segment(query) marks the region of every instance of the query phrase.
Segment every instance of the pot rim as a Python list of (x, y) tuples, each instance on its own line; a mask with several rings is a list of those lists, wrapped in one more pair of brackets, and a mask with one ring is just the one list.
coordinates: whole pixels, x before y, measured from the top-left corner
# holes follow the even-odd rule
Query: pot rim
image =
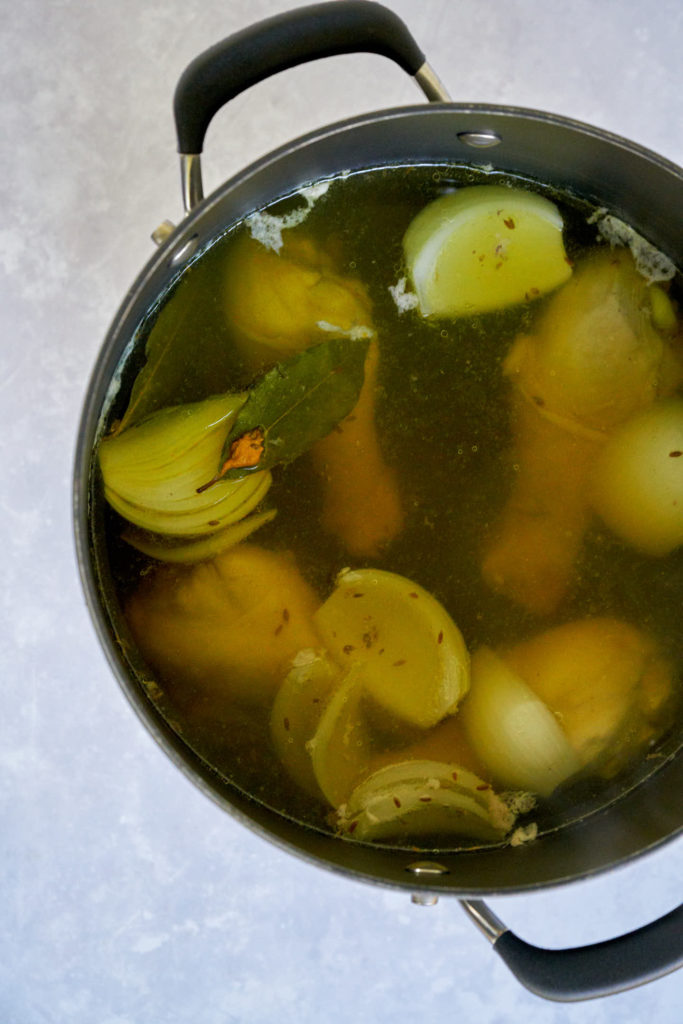
[[(416, 117), (424, 118), (447, 114), (451, 117), (457, 115), (469, 118), (517, 119), (543, 126), (564, 129), (588, 138), (599, 140), (622, 151), (627, 151), (671, 174), (683, 183), (683, 167), (653, 150), (624, 136), (576, 118), (531, 107), (480, 102), (434, 102), (418, 103), (380, 109), (330, 123), (305, 133), (262, 155), (237, 172), (202, 199), (198, 205), (188, 212), (180, 223), (179, 228), (188, 226), (241, 181), (268, 166), (277, 162), (295, 150), (306, 148), (322, 139), (338, 135), (365, 125)], [(469, 148), (470, 163), (477, 164), (476, 156), (495, 155), (497, 146), (490, 146)], [(482, 123), (481, 128), (486, 129), (487, 125)]]
[[(105, 338), (89, 381), (76, 444), (73, 484), (74, 533), (78, 563), (88, 608), (100, 642), (120, 687), (147, 729), (185, 775), (216, 803), (266, 840), (320, 867), (364, 881), (395, 888), (446, 891), (458, 897), (517, 894), (588, 878), (632, 861), (676, 838), (683, 829), (683, 821), (673, 828), (658, 819), (643, 793), (653, 779), (678, 792), (683, 781), (683, 758), (673, 756), (647, 780), (619, 801), (632, 800), (647, 824), (647, 835), (634, 850), (615, 852), (573, 873), (552, 871), (546, 858), (545, 870), (534, 880), (460, 885), (450, 868), (445, 875), (411, 870), (416, 858), (403, 851), (368, 845), (345, 841), (325, 834), (310, 836), (304, 850), (299, 835), (308, 829), (256, 803), (229, 784), (230, 799), (218, 784), (217, 773), (187, 746), (162, 717), (133, 676), (132, 662), (123, 654), (116, 630), (102, 606), (101, 585), (92, 544), (91, 461), (104, 410), (115, 387), (116, 370), (132, 342), (130, 328), (152, 304), (145, 296), (159, 293), (157, 280), (175, 275), (217, 238), (216, 228), (223, 219), (223, 232), (248, 212), (245, 208), (225, 226), (222, 213), (225, 202), (241, 190), (253, 197), (253, 180), (267, 179), (271, 170), (287, 162), (298, 168), (301, 156), (310, 157), (312, 149), (327, 151), (343, 137), (390, 131), (409, 124), (447, 118), (503, 135), (501, 145), (506, 143), (502, 128), (531, 127), (597, 143), (651, 168), (678, 189), (683, 188), (683, 170), (669, 160), (618, 135), (569, 118), (528, 108), (477, 103), (435, 103), (391, 108), (343, 120), (308, 133), (259, 158), (213, 191), (183, 220), (143, 268), (127, 292)], [(503, 851), (510, 864), (524, 865), (524, 875), (542, 843), (549, 851), (558, 841), (551, 832), (532, 844)], [(561, 829), (563, 844), (571, 830), (578, 845), (591, 841), (585, 835), (598, 817), (609, 817), (611, 805)], [(463, 143), (454, 164), (495, 164), (497, 146), (478, 151)], [(435, 853), (436, 862), (455, 857), (461, 862), (489, 854), (460, 852), (456, 854)], [(350, 170), (388, 164), (365, 161)], [(422, 160), (403, 160), (404, 164), (435, 162), (428, 157)], [(269, 201), (288, 193), (287, 189), (271, 195)], [(431, 860), (423, 851), (418, 856), (421, 862)], [(315, 179), (299, 180), (299, 188)]]

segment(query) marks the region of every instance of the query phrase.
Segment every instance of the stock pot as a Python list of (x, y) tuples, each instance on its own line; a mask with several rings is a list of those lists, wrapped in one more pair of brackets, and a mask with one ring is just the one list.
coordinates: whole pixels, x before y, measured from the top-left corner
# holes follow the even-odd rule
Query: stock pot
[[(380, 4), (341, 0), (293, 10), (235, 34), (199, 56), (184, 72), (176, 89), (175, 105), (185, 217), (177, 228), (167, 222), (154, 234), (159, 247), (125, 297), (106, 338), (89, 384), (78, 440), (74, 486), (76, 544), (83, 585), (99, 639), (126, 696), (166, 753), (213, 800), (271, 841), (315, 864), (362, 880), (405, 889), (425, 901), (439, 894), (456, 896), (518, 978), (533, 991), (550, 999), (577, 1000), (618, 991), (656, 978), (683, 964), (683, 907), (629, 935), (582, 949), (551, 951), (536, 949), (511, 933), (489, 910), (482, 897), (525, 892), (590, 876), (644, 854), (679, 834), (683, 823), (683, 760), (673, 739), (658, 770), (631, 791), (573, 824), (520, 847), (427, 855), (345, 841), (303, 827), (246, 796), (197, 756), (157, 711), (141, 682), (146, 672), (116, 604), (95, 494), (97, 483), (93, 454), (111, 399), (141, 321), (178, 276), (227, 229), (258, 208), (307, 184), (349, 170), (411, 164), (484, 164), (572, 192), (622, 218), (680, 266), (683, 253), (683, 171), (666, 160), (626, 140), (578, 122), (533, 110), (451, 102), (403, 22)], [(389, 57), (415, 78), (430, 103), (374, 113), (338, 123), (296, 140), (267, 155), (204, 199), (199, 158), (211, 116), (226, 102), (253, 83), (307, 60), (354, 51), (372, 51)]]

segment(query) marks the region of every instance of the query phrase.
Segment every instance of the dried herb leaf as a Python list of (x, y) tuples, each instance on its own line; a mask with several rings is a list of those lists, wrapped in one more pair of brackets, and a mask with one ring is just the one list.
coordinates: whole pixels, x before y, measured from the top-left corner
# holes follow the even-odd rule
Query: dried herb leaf
[[(146, 363), (136, 377), (126, 411), (117, 428), (117, 434), (167, 404), (171, 404), (167, 399), (168, 392), (173, 390), (182, 380), (182, 370), (179, 366), (182, 357), (180, 345), (193, 325), (193, 306), (186, 298), (191, 292), (182, 280), (176, 287), (173, 297), (158, 313), (145, 346)], [(165, 379), (170, 377), (170, 389)]]
[[(278, 463), (290, 462), (309, 449), (314, 442), (329, 433), (355, 406), (364, 380), (364, 365), (369, 343), (366, 339), (335, 338), (309, 348), (270, 370), (253, 389), (237, 417), (224, 445), (221, 464), (216, 480), (222, 477), (234, 478), (256, 470), (265, 470)], [(253, 463), (247, 466), (243, 457), (245, 437), (249, 442), (258, 437)]]
[(228, 388), (239, 372), (239, 357), (235, 352), (227, 319), (216, 314), (216, 295), (220, 295), (222, 286), (221, 267), (215, 255), (210, 252), (203, 256), (200, 262), (189, 267), (142, 326), (141, 333), (145, 337), (145, 362), (135, 379), (128, 406), (117, 429), (117, 433), (141, 421), (155, 411), (178, 403), (180, 394), (184, 402), (198, 401)]

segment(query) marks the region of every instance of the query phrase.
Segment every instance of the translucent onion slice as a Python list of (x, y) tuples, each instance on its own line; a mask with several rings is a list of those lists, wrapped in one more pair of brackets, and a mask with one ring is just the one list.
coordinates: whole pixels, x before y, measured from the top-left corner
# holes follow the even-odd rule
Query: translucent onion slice
[(656, 403), (628, 420), (609, 438), (594, 467), (592, 496), (594, 507), (609, 528), (627, 543), (648, 555), (658, 557), (666, 555), (683, 543), (683, 399), (671, 399)]
[[(239, 394), (230, 394), (161, 410), (120, 434), (103, 439), (99, 451), (99, 461), (106, 487), (133, 505), (180, 511), (197, 507), (197, 488), (212, 478), (219, 463), (225, 437), (246, 396)], [(210, 487), (200, 499), (207, 504), (215, 502), (220, 492)]]
[[(210, 511), (218, 506), (227, 498), (231, 499), (248, 492), (248, 476), (235, 480), (220, 480), (203, 492), (189, 491), (194, 477), (201, 475), (193, 470), (189, 476), (178, 475), (175, 481), (171, 483), (166, 494), (145, 495), (141, 487), (139, 491), (129, 488), (129, 497), (110, 487), (105, 478), (106, 489), (118, 495), (120, 501), (134, 507), (150, 509), (161, 515), (176, 516), (195, 514), (199, 511)], [(182, 465), (176, 464), (175, 473), (182, 474)]]
[(130, 528), (122, 534), (123, 539), (137, 550), (156, 560), (176, 564), (187, 564), (196, 563), (213, 557), (241, 542), (258, 529), (271, 521), (277, 514), (277, 509), (269, 509), (246, 517), (238, 522), (229, 525), (199, 540), (180, 541)]
[(472, 657), (472, 685), (467, 699), (463, 704), (461, 712), (472, 746), (497, 782), (507, 788), (523, 790), (547, 796), (561, 783), (580, 769), (581, 763), (553, 713), (534, 693), (532, 689), (489, 648), (482, 647)]
[(145, 530), (162, 535), (187, 538), (211, 534), (240, 520), (251, 512), (266, 494), (271, 482), (270, 472), (254, 473), (237, 480), (221, 480), (198, 494), (198, 489), (213, 477), (219, 462), (225, 438), (244, 399), (242, 394), (213, 397), (203, 401), (161, 410), (120, 434), (104, 439), (100, 445), (99, 459), (107, 502), (124, 518)]
[(319, 788), (332, 807), (337, 808), (346, 800), (353, 789), (370, 768), (373, 747), (371, 734), (361, 707), (364, 694), (363, 668), (359, 665), (352, 665), (327, 703), (314, 735), (307, 745), (311, 757), (313, 770)]
[(189, 537), (212, 533), (241, 519), (254, 509), (265, 496), (272, 482), (271, 471), (262, 471), (234, 481), (220, 481), (214, 486), (219, 489), (220, 499), (206, 507), (201, 500), (202, 495), (197, 495), (198, 501), (196, 509), (182, 513), (136, 505), (123, 498), (116, 492), (105, 486), (104, 490), (105, 498), (118, 513), (130, 522), (151, 532), (167, 535)]
[(419, 311), (424, 316), (456, 316), (477, 314), (534, 298), (559, 286), (572, 275), (562, 241), (563, 220), (556, 206), (541, 195), (528, 191), (492, 185), (464, 187), (437, 199), (424, 208), (409, 225), (403, 243), (407, 267), (419, 301)]
[(441, 604), (423, 588), (401, 575), (375, 569), (343, 570), (337, 578), (335, 590), (316, 613), (315, 621), (328, 650), (342, 667), (362, 663), (365, 686), (376, 701), (401, 719), (424, 728), (431, 727), (455, 709), (469, 687), (469, 656), (460, 631)]
[(322, 796), (313, 768), (309, 744), (315, 734), (332, 691), (338, 686), (341, 679), (341, 671), (323, 651), (307, 648), (298, 653), (275, 698), (270, 716), (270, 732), (274, 747), (282, 763), (295, 782), (310, 794), (318, 798)]
[(515, 817), (508, 807), (481, 778), (458, 765), (428, 760), (408, 760), (379, 769), (364, 780), (352, 793), (346, 805), (339, 809), (338, 825), (342, 833), (359, 840), (396, 839), (418, 835), (451, 833), (485, 841), (500, 841), (513, 826)]

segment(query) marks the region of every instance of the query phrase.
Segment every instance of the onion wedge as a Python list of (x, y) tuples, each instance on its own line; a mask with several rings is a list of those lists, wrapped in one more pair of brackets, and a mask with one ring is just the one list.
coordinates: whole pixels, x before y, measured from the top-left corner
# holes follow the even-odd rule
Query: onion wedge
[(581, 763), (553, 713), (534, 693), (532, 689), (489, 648), (483, 647), (474, 654), (472, 660), (472, 686), (461, 711), (470, 741), (477, 754), (488, 767), (497, 782), (507, 788), (527, 791), (549, 797), (557, 786), (581, 768)]
[(398, 839), (417, 835), (451, 833), (485, 841), (501, 841), (514, 824), (514, 814), (494, 792), (490, 785), (474, 774), (457, 765), (427, 760), (409, 760), (381, 768), (363, 781), (352, 793), (346, 805), (338, 810), (338, 827), (343, 834), (358, 840)]
[(423, 588), (404, 576), (378, 569), (347, 570), (338, 575), (335, 589), (315, 614), (315, 623), (330, 654), (344, 668), (357, 664), (362, 665), (364, 681), (368, 691), (379, 704), (404, 721), (427, 729), (455, 710), (469, 686), (469, 655), (460, 631), (443, 606)]

